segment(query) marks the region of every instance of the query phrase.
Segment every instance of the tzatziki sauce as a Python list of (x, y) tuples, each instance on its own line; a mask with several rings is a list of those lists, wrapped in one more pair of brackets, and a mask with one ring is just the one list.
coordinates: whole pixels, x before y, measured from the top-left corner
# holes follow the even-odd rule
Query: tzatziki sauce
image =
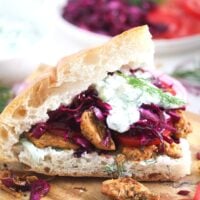
[[(115, 73), (116, 74), (109, 75), (104, 79), (96, 84), (96, 89), (98, 92), (100, 98), (107, 103), (112, 107), (107, 117), (106, 122), (109, 128), (119, 133), (123, 133), (129, 130), (130, 126), (131, 125), (136, 122), (140, 119), (140, 113), (139, 109), (142, 104), (155, 104), (163, 107), (175, 106), (173, 105), (164, 105), (161, 97), (160, 97), (158, 92), (153, 94), (146, 91), (139, 87), (133, 87), (126, 79), (126, 78)], [(151, 81), (147, 81), (145, 76), (144, 80), (146, 84), (153, 88), (157, 88), (149, 82)], [(168, 94), (170, 98), (170, 96), (172, 95)]]
[(7, 16), (0, 15), (0, 54), (3, 58), (9, 55), (13, 55), (17, 54), (21, 52), (26, 52), (28, 48), (29, 48), (36, 44), (41, 37), (42, 37), (42, 33), (39, 30), (34, 24), (29, 21), (28, 21)]

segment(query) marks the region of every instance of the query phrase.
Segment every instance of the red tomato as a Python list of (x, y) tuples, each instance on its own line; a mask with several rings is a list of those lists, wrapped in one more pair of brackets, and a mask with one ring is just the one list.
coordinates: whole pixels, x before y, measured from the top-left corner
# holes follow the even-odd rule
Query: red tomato
[(171, 135), (171, 131), (167, 130), (163, 130), (165, 131), (161, 134), (167, 137)]
[[(140, 147), (142, 145), (141, 142), (141, 138), (135, 136), (123, 135), (118, 135), (118, 137), (117, 137), (121, 145), (122, 144), (123, 146), (134, 147)], [(152, 140), (149, 142), (148, 142), (146, 146), (154, 145), (158, 145), (160, 144), (160, 140), (158, 139), (154, 139)]]
[[(150, 23), (155, 24), (160, 24), (164, 25), (168, 27), (166, 31), (165, 32), (157, 33), (153, 33), (155, 34), (154, 38), (177, 38), (200, 33), (200, 20), (197, 19), (197, 18), (185, 11), (185, 7), (189, 8), (190, 0), (182, 1), (184, 0), (176, 0), (178, 1), (172, 0), (174, 1), (168, 1), (171, 3), (167, 4), (164, 4), (159, 7), (151, 12), (148, 13), (147, 17)], [(198, 1), (198, 7), (200, 3), (200, 0), (191, 0), (192, 2), (197, 1)], [(200, 12), (200, 8), (196, 9)]]
[(178, 33), (181, 26), (181, 20), (178, 19), (180, 18), (175, 17), (173, 13), (171, 13), (165, 9), (157, 9), (149, 13), (147, 17), (149, 22), (155, 24), (162, 24), (166, 26), (167, 26), (167, 31), (162, 33), (160, 33), (155, 37), (164, 38), (172, 38), (177, 37), (177, 33)]
[(200, 200), (200, 184), (198, 184), (196, 189), (195, 194), (193, 200)]
[(200, 0), (183, 0), (185, 1), (181, 0), (183, 1), (181, 2), (183, 7), (187, 13), (192, 15), (200, 19)]

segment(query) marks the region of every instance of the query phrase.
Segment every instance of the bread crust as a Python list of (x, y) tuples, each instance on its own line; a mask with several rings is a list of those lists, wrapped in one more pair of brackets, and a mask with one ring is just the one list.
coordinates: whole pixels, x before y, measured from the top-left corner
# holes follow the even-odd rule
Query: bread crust
[(9, 104), (0, 115), (0, 162), (16, 162), (19, 161), (12, 148), (19, 140), (20, 135), (24, 132), (29, 130), (31, 126), (39, 122), (45, 122), (48, 118), (47, 111), (57, 109), (62, 104), (68, 105), (75, 95), (86, 89), (89, 85), (103, 79), (107, 74), (107, 72), (111, 72), (119, 69), (124, 65), (129, 65), (132, 67), (147, 67), (151, 68), (153, 65), (153, 59), (154, 49), (153, 42), (147, 26), (143, 26), (125, 32), (120, 35), (115, 37), (105, 44), (96, 48), (86, 50), (64, 58), (59, 61), (56, 67), (43, 71), (42, 75), (36, 78), (32, 78), (27, 88), (12, 101)]

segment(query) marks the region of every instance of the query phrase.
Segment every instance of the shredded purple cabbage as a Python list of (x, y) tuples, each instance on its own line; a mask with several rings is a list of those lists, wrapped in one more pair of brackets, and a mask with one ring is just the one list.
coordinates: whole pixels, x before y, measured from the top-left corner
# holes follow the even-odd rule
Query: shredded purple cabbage
[[(39, 138), (46, 132), (48, 132), (61, 137), (65, 140), (69, 140), (75, 143), (81, 148), (89, 150), (92, 146), (90, 142), (80, 134), (80, 121), (82, 113), (86, 110), (92, 110), (97, 119), (104, 121), (109, 113), (109, 110), (111, 110), (111, 106), (100, 99), (98, 97), (97, 91), (93, 87), (89, 87), (87, 90), (81, 93), (74, 98), (71, 105), (67, 106), (61, 105), (57, 110), (48, 112), (49, 120), (45, 123), (39, 123), (35, 125), (32, 129), (32, 134), (35, 138)], [(107, 138), (106, 136), (105, 143), (106, 143)]]
[(30, 184), (29, 184), (25, 181), (23, 181), (16, 183), (16, 181), (14, 181), (14, 178), (10, 177), (6, 178), (5, 178), (1, 180), (2, 184), (6, 186), (7, 188), (11, 188), (15, 190), (17, 192), (26, 192), (30, 190)]
[(96, 107), (93, 107), (91, 108), (97, 119), (101, 121), (105, 120), (105, 116), (100, 109)]
[(50, 190), (50, 186), (48, 182), (44, 180), (40, 179), (36, 180), (32, 182), (29, 182), (25, 179), (27, 178), (21, 178), (16, 176), (12, 174), (11, 173), (10, 177), (6, 177), (1, 179), (1, 183), (8, 188), (11, 189), (15, 190), (17, 192), (26, 192), (30, 191), (30, 200), (40, 200), (40, 198), (46, 195), (49, 191)]
[(35, 138), (39, 139), (47, 130), (47, 124), (45, 123), (38, 123), (32, 130), (32, 134), (33, 134)]
[(105, 137), (103, 139), (102, 144), (107, 147), (110, 145), (111, 137), (112, 139), (111, 135), (111, 131), (108, 129), (106, 129)]
[[(126, 133), (133, 136), (137, 136), (138, 139), (139, 137), (141, 141), (141, 145), (145, 146), (147, 144), (152, 140), (158, 138), (161, 142), (165, 141), (171, 144), (174, 140), (171, 136), (171, 135), (168, 136), (164, 135), (165, 131), (169, 131), (173, 133), (176, 133), (176, 128), (174, 127), (174, 123), (176, 123), (178, 118), (177, 119), (178, 115), (175, 115), (176, 111), (174, 110), (169, 110), (167, 111), (154, 104), (146, 105), (148, 104), (143, 104), (140, 109), (140, 120), (137, 122), (131, 125), (130, 130)], [(171, 114), (167, 115), (167, 112)], [(175, 113), (173, 117), (172, 113)], [(168, 116), (166, 119), (166, 115)]]
[(180, 120), (180, 116), (177, 112), (177, 110), (169, 110), (165, 112), (171, 117), (171, 121), (174, 123), (176, 123)]
[(14, 182), (12, 178), (4, 178), (6, 179), (2, 179), (1, 181), (6, 187), (10, 187), (9, 188), (14, 186)]
[(49, 193), (50, 187), (50, 186), (48, 182), (44, 180), (40, 179), (39, 179), (35, 181), (31, 184), (31, 189), (30, 200), (40, 200), (40, 198), (46, 195), (47, 195), (48, 191)]
[(137, 26), (148, 24), (153, 32), (161, 32), (166, 31), (166, 28), (163, 29), (163, 26), (158, 25), (150, 23), (147, 19), (147, 15), (149, 11), (153, 10), (157, 6), (153, 0), (143, 0), (137, 5), (131, 4), (129, 0), (73, 0), (69, 0), (63, 9), (63, 13), (62, 14), (63, 18), (81, 28), (95, 32), (107, 35), (113, 36), (123, 32), (124, 31)]
[(81, 147), (85, 149), (90, 150), (92, 146), (91, 145), (89, 141), (85, 139), (82, 135), (73, 135), (73, 142), (80, 146)]

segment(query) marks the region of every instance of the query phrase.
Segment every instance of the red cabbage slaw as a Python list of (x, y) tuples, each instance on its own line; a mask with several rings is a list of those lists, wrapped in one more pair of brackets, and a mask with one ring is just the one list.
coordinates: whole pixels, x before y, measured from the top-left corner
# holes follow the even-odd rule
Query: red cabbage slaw
[[(84, 150), (89, 151), (94, 150), (94, 146), (81, 134), (80, 125), (80, 121), (82, 113), (87, 110), (91, 110), (94, 114), (98, 120), (102, 121), (106, 126), (106, 136), (103, 142), (106, 146), (111, 137), (115, 139), (116, 132), (109, 129), (106, 123), (106, 118), (108, 115), (110, 110), (112, 109), (110, 105), (104, 102), (98, 97), (98, 93), (92, 85), (87, 90), (81, 93), (75, 97), (70, 105), (68, 106), (61, 105), (57, 110), (51, 111), (48, 112), (49, 118), (47, 122), (37, 124), (32, 128), (31, 133), (35, 138), (39, 138), (47, 131), (55, 135), (63, 137), (64, 140), (68, 140), (78, 145), (80, 150)], [(129, 130), (122, 135), (129, 135), (133, 137), (141, 138), (141, 146), (148, 145), (150, 140), (159, 139), (160, 143), (166, 142), (170, 143), (174, 142), (179, 143), (179, 139), (174, 136), (177, 130), (174, 125), (180, 120), (180, 116), (177, 112), (186, 108), (182, 107), (177, 109), (165, 109), (154, 104), (147, 105), (143, 103), (139, 109), (140, 113), (140, 120), (137, 122), (131, 125)], [(173, 90), (173, 85), (168, 84), (163, 81), (158, 77), (152, 75), (152, 83), (164, 91), (172, 91), (173, 95), (177, 92)], [(146, 72), (140, 69), (135, 70), (130, 70), (133, 76), (138, 71)], [(108, 75), (112, 76), (112, 73), (108, 73)], [(170, 132), (171, 133), (166, 135), (166, 132)]]
[(35, 181), (31, 184), (31, 189), (30, 200), (40, 200), (40, 198), (47, 195), (50, 189), (50, 186), (48, 182), (44, 180), (40, 179), (39, 179)]
[[(72, 102), (71, 105), (67, 106), (61, 105), (57, 110), (48, 112), (49, 118), (48, 122), (43, 123), (39, 123), (34, 126), (31, 131), (32, 135), (36, 138), (40, 138), (46, 131), (58, 136), (62, 136), (64, 140), (69, 140), (74, 143), (78, 145), (80, 148), (84, 149), (89, 150), (93, 147), (91, 143), (81, 134), (80, 127), (80, 122), (82, 113), (86, 110), (91, 110), (99, 120), (104, 121), (109, 113), (109, 110), (112, 108), (108, 104), (102, 101), (98, 96), (97, 92), (93, 87), (89, 87), (88, 89), (75, 97)], [(107, 140), (105, 137), (105, 144)]]
[(167, 30), (167, 26), (159, 23), (152, 23), (148, 21), (147, 15), (149, 11), (153, 10), (156, 6), (155, 0), (144, 0), (140, 1), (137, 5), (131, 2), (131, 0), (73, 0), (69, 0), (63, 9), (62, 15), (64, 19), (77, 26), (81, 28), (101, 34), (113, 36), (121, 33), (131, 28), (147, 24), (152, 32), (159, 33), (165, 32)]
[(43, 197), (47, 195), (50, 189), (50, 185), (49, 184), (46, 180), (40, 179), (39, 180), (36, 176), (34, 179), (36, 179), (32, 181), (28, 181), (26, 178), (26, 176), (22, 176), (22, 177), (16, 175), (11, 172), (10, 172), (6, 174), (6, 176), (1, 178), (0, 180), (3, 185), (9, 189), (13, 190), (17, 192), (30, 192), (30, 200), (40, 200), (42, 196)]

